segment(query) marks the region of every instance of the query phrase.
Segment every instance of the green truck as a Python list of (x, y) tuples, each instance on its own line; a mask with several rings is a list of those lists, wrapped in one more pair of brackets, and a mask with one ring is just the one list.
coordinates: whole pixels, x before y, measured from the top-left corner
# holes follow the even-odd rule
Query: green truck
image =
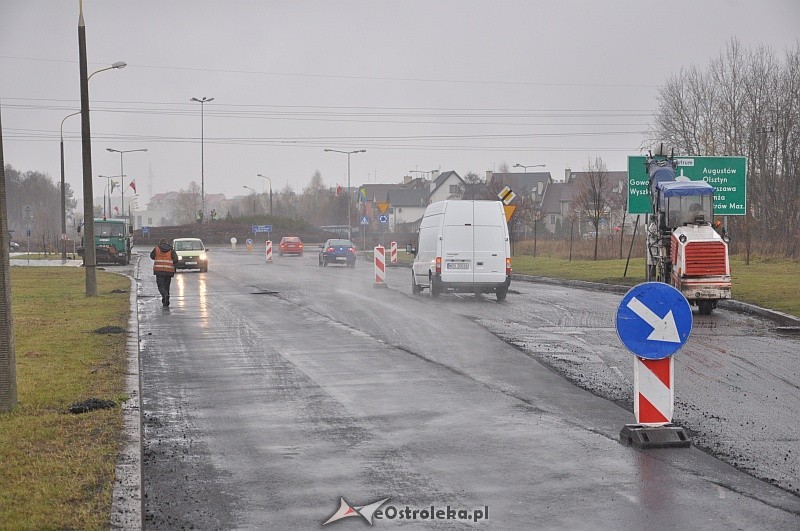
[[(113, 219), (95, 218), (93, 222), (96, 263), (111, 263), (125, 265), (130, 263), (133, 240), (133, 227), (124, 219)], [(77, 248), (78, 255), (84, 257), (85, 242), (82, 235), (81, 246)]]

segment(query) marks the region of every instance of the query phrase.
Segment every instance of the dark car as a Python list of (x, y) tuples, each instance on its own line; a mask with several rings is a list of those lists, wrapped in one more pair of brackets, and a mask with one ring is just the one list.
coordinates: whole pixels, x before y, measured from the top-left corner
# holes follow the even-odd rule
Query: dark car
[(15, 252), (19, 251), (20, 247), (21, 246), (17, 243), (12, 241), (9, 241), (9, 251), (11, 252)]
[(283, 256), (287, 254), (295, 254), (303, 257), (303, 244), (299, 237), (293, 236), (284, 236), (281, 240), (279, 244), (279, 256)]
[(351, 267), (355, 267), (356, 251), (354, 244), (350, 240), (344, 239), (329, 239), (324, 244), (319, 254), (319, 266), (326, 266), (329, 264), (343, 264)]

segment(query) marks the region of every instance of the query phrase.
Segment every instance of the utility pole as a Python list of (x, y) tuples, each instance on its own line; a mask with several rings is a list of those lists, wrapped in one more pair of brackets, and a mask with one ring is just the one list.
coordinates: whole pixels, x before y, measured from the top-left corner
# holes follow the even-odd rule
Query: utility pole
[(17, 404), (17, 391), (11, 298), (9, 251), (8, 236), (9, 238), (7, 211), (3, 149), (2, 138), (2, 124), (0, 120), (0, 262), (2, 266), (0, 270), (0, 413), (9, 411)]

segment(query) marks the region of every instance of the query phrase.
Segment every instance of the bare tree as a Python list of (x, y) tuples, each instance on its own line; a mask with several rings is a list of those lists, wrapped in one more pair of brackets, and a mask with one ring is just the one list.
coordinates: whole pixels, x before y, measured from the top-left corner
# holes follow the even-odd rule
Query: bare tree
[(611, 199), (606, 166), (599, 156), (594, 162), (590, 161), (585, 172), (577, 183), (577, 195), (575, 199), (575, 204), (584, 217), (590, 221), (595, 230), (594, 260), (598, 259), (599, 233), (599, 228), (601, 220), (607, 217), (611, 210)]
[(174, 205), (173, 218), (177, 224), (188, 224), (196, 221), (197, 213), (200, 208), (201, 202), (201, 190), (199, 185), (193, 180), (187, 188), (179, 191)]
[(650, 140), (665, 139), (674, 145), (678, 154), (715, 156), (742, 155), (747, 157), (747, 212), (732, 221), (732, 232), (742, 234), (748, 261), (751, 238), (763, 246), (795, 257), (800, 251), (800, 108), (800, 44), (787, 51), (782, 63), (768, 47), (761, 46), (746, 51), (736, 39), (731, 39), (721, 53), (703, 71), (697, 67), (687, 68), (669, 79), (659, 91), (659, 106)]

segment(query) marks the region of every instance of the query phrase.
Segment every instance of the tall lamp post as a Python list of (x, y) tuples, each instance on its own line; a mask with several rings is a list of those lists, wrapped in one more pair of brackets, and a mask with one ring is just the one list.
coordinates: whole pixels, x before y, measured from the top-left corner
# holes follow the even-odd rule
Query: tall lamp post
[(63, 118), (60, 127), (60, 149), (61, 183), (61, 235), (63, 243), (62, 252), (62, 262), (66, 262), (66, 204), (65, 181), (64, 147), (63, 129), (64, 123), (67, 118), (81, 114), (80, 111), (68, 115)]
[(202, 218), (205, 218), (204, 182), (204, 103), (213, 101), (214, 97), (208, 98), (204, 96), (200, 99), (192, 97), (190, 101), (201, 103), (201, 206)]
[(140, 152), (147, 152), (147, 148), (134, 149), (130, 150), (119, 150), (111, 148), (106, 148), (108, 152), (119, 153), (120, 157), (120, 173), (122, 198), (121, 199), (121, 212), (123, 217), (126, 217), (124, 206), (124, 196), (125, 188), (124, 181), (123, 158), (123, 153)]
[[(66, 261), (66, 247), (67, 243), (66, 232), (66, 204), (65, 181), (64, 143), (63, 127), (67, 118), (74, 116), (80, 115), (82, 111), (78, 111), (65, 116), (62, 120), (60, 126), (60, 147), (61, 193), (61, 218), (62, 224), (61, 237), (63, 242), (62, 253), (62, 261)], [(110, 66), (96, 71), (89, 75), (89, 79), (97, 73), (113, 69), (121, 69), (128, 65), (124, 62), (120, 61), (114, 63)]]
[(104, 197), (104, 204), (103, 208), (104, 218), (110, 216), (111, 210), (111, 194), (113, 193), (113, 189), (112, 185), (113, 179), (120, 178), (122, 176), (110, 176), (98, 175), (97, 178), (103, 178), (107, 179), (106, 189), (110, 190), (108, 191), (108, 209), (106, 210), (105, 194)]
[(267, 176), (261, 174), (257, 174), (258, 177), (266, 178), (269, 182), (269, 214), (271, 217), (273, 213), (272, 192), (272, 186), (271, 179)]
[(525, 173), (527, 173), (527, 169), (530, 168), (538, 167), (542, 167), (546, 166), (544, 164), (530, 165), (524, 165), (517, 163), (513, 165), (515, 166), (513, 167), (521, 167), (523, 168)]
[[(356, 153), (361, 153), (366, 152), (366, 149), (355, 150), (351, 151), (343, 151), (325, 148), (324, 151), (327, 152), (333, 152), (345, 154), (347, 155), (347, 162), (348, 166), (347, 177), (347, 183), (348, 195), (349, 197), (350, 191), (350, 155)], [(348, 197), (348, 239), (352, 242), (352, 237), (351, 208), (352, 198)]]
[(251, 191), (253, 195), (253, 214), (255, 217), (256, 211), (256, 194), (257, 194), (256, 190), (246, 185), (242, 187)]

